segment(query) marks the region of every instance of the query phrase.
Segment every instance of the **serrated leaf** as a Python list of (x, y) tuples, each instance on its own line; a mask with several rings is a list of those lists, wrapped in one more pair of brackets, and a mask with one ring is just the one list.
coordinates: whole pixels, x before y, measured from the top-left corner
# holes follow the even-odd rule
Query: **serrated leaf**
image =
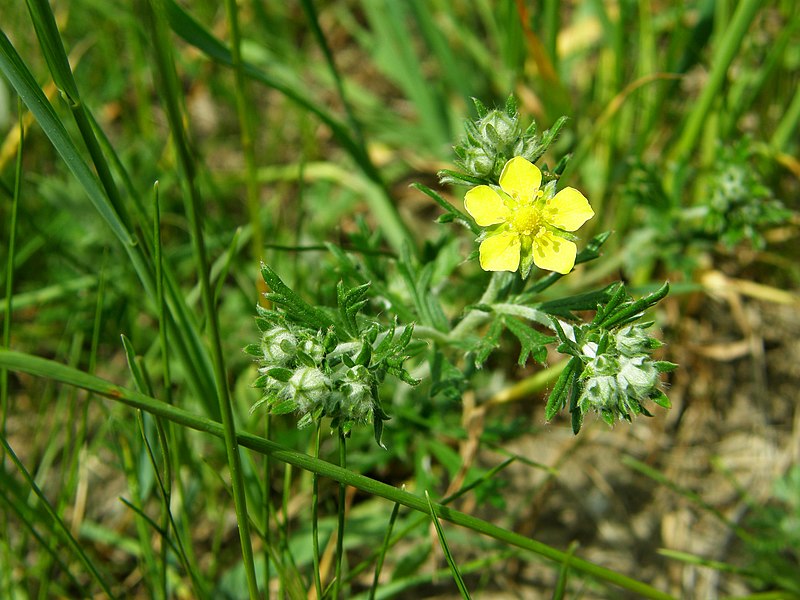
[(264, 280), (272, 291), (264, 296), (274, 303), (281, 306), (292, 319), (312, 329), (325, 329), (336, 326), (326, 313), (312, 306), (306, 302), (288, 286), (282, 280), (267, 264), (261, 262), (261, 272)]
[(476, 368), (480, 368), (494, 350), (498, 345), (500, 337), (505, 327), (503, 319), (497, 318), (491, 324), (485, 336), (480, 340), (478, 349), (475, 355), (474, 363)]
[(519, 339), (521, 346), (519, 361), (520, 366), (524, 366), (530, 354), (541, 356), (541, 349), (547, 345), (556, 341), (555, 337), (546, 335), (532, 328), (514, 317), (506, 316), (503, 319), (507, 328)]
[(542, 311), (557, 317), (574, 320), (575, 318), (571, 311), (588, 310), (595, 310), (599, 304), (608, 302), (613, 286), (609, 286), (601, 290), (598, 290), (545, 302), (538, 305), (537, 308)]

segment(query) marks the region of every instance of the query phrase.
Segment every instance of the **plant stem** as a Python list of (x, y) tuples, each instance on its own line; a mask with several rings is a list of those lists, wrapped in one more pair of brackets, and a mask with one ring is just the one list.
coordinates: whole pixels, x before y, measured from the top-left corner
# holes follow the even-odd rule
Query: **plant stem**
[[(318, 528), (319, 496), (319, 474), (312, 474), (312, 492), (311, 507), (312, 529), (313, 572), (314, 583), (317, 600), (323, 599), (321, 582), (320, 563), (319, 533)], [(321, 429), (321, 423), (317, 421), (314, 434), (314, 457), (319, 459)]]
[[(463, 338), (487, 320), (489, 314), (479, 309), (471, 309), (463, 319), (452, 330), (449, 337), (452, 340), (458, 340)], [(506, 273), (498, 271), (493, 273), (485, 291), (478, 302), (478, 304), (488, 304), (494, 301), (497, 297), (506, 278)]]
[[(346, 485), (340, 481), (339, 490), (337, 542), (336, 551), (335, 580), (333, 594), (333, 599), (338, 600), (341, 590), (342, 567), (343, 551), (343, 544), (345, 520), (345, 501)], [(346, 437), (341, 425), (338, 429), (339, 439), (339, 466), (343, 469), (347, 469), (346, 460)]]
[(225, 445), (242, 552), (243, 562), (250, 598), (254, 600), (259, 598), (250, 533), (250, 525), (247, 510), (245, 488), (236, 434), (232, 403), (228, 389), (226, 371), (218, 320), (212, 289), (203, 229), (202, 204), (196, 176), (196, 167), (183, 121), (183, 115), (179, 104), (180, 92), (167, 35), (163, 6), (161, 0), (150, 0), (148, 4), (155, 33), (153, 37), (155, 49), (157, 70), (164, 88), (163, 96), (168, 119), (185, 185), (184, 199), (192, 236), (193, 245), (205, 315), (209, 330), (216, 394), (223, 425)]
[[(257, 175), (251, 114), (248, 103), (246, 81), (241, 54), (241, 37), (239, 25), (238, 10), (236, 0), (226, 0), (225, 4), (227, 16), (230, 24), (232, 66), (235, 74), (235, 94), (240, 133), (240, 140), (244, 157), (245, 165), (246, 195), (249, 218), (252, 228), (252, 257), (257, 265), (263, 260), (264, 242), (260, 218)], [(263, 286), (263, 281), (258, 277), (259, 282)]]

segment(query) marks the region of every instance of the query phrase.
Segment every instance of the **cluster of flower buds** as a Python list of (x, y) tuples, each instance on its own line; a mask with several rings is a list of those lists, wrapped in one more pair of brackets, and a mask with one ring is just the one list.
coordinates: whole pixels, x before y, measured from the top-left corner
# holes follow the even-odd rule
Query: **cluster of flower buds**
[(654, 360), (651, 353), (662, 345), (660, 341), (648, 334), (647, 330), (653, 323), (638, 323), (643, 312), (657, 303), (669, 291), (666, 285), (654, 293), (638, 300), (630, 299), (621, 283), (606, 290), (609, 298), (605, 306), (599, 306), (593, 322), (574, 326), (558, 319), (553, 322), (561, 343), (558, 350), (572, 356), (550, 395), (546, 410), (546, 419), (550, 419), (564, 406), (568, 404), (575, 432), (579, 431), (585, 414), (593, 410), (609, 425), (620, 419), (631, 421), (632, 417), (640, 414), (651, 416), (645, 405), (648, 400), (668, 409), (671, 404), (662, 390), (661, 373), (672, 371), (677, 365), (667, 361)]
[[(542, 157), (566, 121), (565, 116), (558, 120), (551, 129), (538, 136), (535, 122), (524, 130), (520, 123), (515, 99), (510, 96), (503, 110), (488, 110), (478, 99), (473, 99), (479, 118), (465, 123), (466, 136), (454, 149), (457, 158), (455, 163), (464, 172), (441, 171), (440, 176), (444, 183), (497, 183), (504, 166), (512, 157), (521, 156), (533, 164)], [(556, 173), (560, 172), (566, 164), (565, 162), (554, 169)], [(556, 177), (547, 171), (549, 178)]]
[(403, 367), (404, 361), (420, 348), (412, 342), (413, 324), (398, 330), (396, 321), (386, 326), (358, 314), (368, 302), (369, 283), (351, 288), (340, 282), (337, 286), (338, 313), (335, 317), (329, 312), (309, 304), (284, 283), (274, 270), (262, 262), (261, 269), (263, 278), (270, 290), (265, 296), (272, 303), (272, 308), (257, 307), (258, 316), (256, 322), (261, 333), (261, 342), (246, 346), (244, 350), (258, 362), (259, 375), (253, 385), (263, 390), (262, 397), (252, 408), (264, 407), (272, 414), (297, 413), (300, 428), (319, 422), (324, 417), (330, 418), (332, 428), (348, 435), (354, 425), (372, 423), (376, 442), (381, 445), (383, 422), (389, 418), (380, 405), (378, 388), (388, 374), (411, 386), (418, 383)]
[(254, 385), (263, 389), (262, 399), (253, 406), (253, 410), (265, 405), (272, 414), (295, 412), (299, 415), (298, 427), (303, 427), (317, 421), (324, 416), (331, 417), (337, 424), (341, 423), (347, 430), (355, 424), (371, 423), (376, 416), (382, 418), (384, 414), (376, 400), (379, 373), (369, 369), (371, 352), (364, 350), (364, 342), (352, 342), (340, 343), (333, 332), (316, 331), (297, 325), (259, 320), (259, 325), (264, 329), (260, 344), (249, 346), (245, 350), (257, 359), (260, 375)]
[[(612, 332), (589, 334), (582, 346), (583, 371), (580, 377), (582, 388), (577, 403), (582, 415), (594, 409), (608, 422), (613, 423), (616, 418), (630, 420), (631, 415), (648, 414), (642, 404), (645, 400), (662, 398), (660, 373), (673, 368), (671, 364), (652, 360), (649, 354), (662, 343), (646, 333), (645, 326), (636, 324), (627, 326)], [(588, 341), (593, 338), (598, 341)]]
[(743, 240), (748, 240), (757, 248), (763, 248), (766, 243), (762, 233), (763, 229), (787, 222), (792, 214), (778, 199), (774, 198), (772, 192), (763, 182), (751, 159), (752, 150), (749, 141), (746, 139), (730, 148), (723, 148), (710, 178), (708, 200), (699, 210), (703, 213), (702, 234), (719, 240), (728, 246), (733, 246)]

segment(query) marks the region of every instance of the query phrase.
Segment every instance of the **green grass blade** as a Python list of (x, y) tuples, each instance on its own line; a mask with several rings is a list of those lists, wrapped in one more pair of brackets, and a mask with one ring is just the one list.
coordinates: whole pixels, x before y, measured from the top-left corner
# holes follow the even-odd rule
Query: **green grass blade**
[(81, 156), (50, 103), (26, 66), (8, 39), (4, 32), (0, 31), (0, 69), (26, 105), (33, 114), (44, 132), (69, 169), (82, 185), (94, 207), (106, 222), (123, 245), (132, 246), (134, 242), (129, 232), (112, 204), (108, 199), (98, 181)]
[(55, 83), (67, 100), (71, 111), (96, 170), (99, 179), (113, 208), (128, 230), (131, 230), (131, 223), (106, 159), (93, 127), (94, 120), (80, 97), (50, 4), (47, 0), (26, 0), (35, 30)]
[(377, 555), (375, 570), (373, 578), (373, 582), (369, 592), (369, 600), (374, 600), (379, 584), (381, 571), (389, 548), (395, 523), (399, 513), (400, 503), (395, 503), (392, 510), (387, 528), (381, 548), (378, 550)]
[[(224, 439), (224, 429), (221, 423), (194, 414), (59, 363), (24, 353), (0, 349), (0, 366), (85, 389), (131, 407), (143, 410), (182, 426), (209, 434)], [(425, 499), (392, 486), (296, 451), (277, 443), (252, 434), (241, 432), (236, 435), (240, 444), (257, 452), (270, 455), (273, 459), (356, 488), (366, 493), (387, 499), (426, 514), (430, 514), (431, 508)], [(521, 548), (553, 561), (563, 562), (568, 554), (552, 547), (472, 516), (439, 504), (433, 504), (433, 511), (437, 517), (513, 546)], [(649, 585), (574, 556), (570, 561), (574, 569), (647, 598), (666, 600), (673, 600), (672, 596)]]
[(471, 597), (464, 581), (452, 555), (443, 530), (434, 510), (428, 491), (426, 489), (425, 495), (430, 511), (430, 516), (436, 530), (437, 535), (446, 560), (457, 587), (461, 595), (465, 600), (469, 600)]
[[(24, 142), (24, 129), (22, 123), (22, 109), (21, 102), (18, 102), (19, 126), (20, 136), (15, 166), (15, 177), (10, 219), (8, 223), (9, 233), (7, 248), (7, 258), (5, 284), (4, 312), (6, 316), (3, 321), (2, 340), (2, 348), (10, 348), (11, 323), (12, 317), (14, 277), (14, 266), (16, 247), (16, 236), (19, 201), (22, 179), (22, 161)], [(5, 438), (8, 408), (8, 373), (6, 369), (0, 369), (0, 435)]]
[(239, 11), (235, 0), (226, 0), (225, 4), (228, 20), (230, 24), (232, 65), (235, 73), (235, 91), (237, 115), (239, 120), (239, 128), (240, 138), (245, 164), (246, 200), (252, 232), (252, 258), (256, 261), (263, 260), (264, 244), (263, 229), (261, 223), (261, 214), (257, 181), (256, 163), (253, 136), (253, 122), (251, 106), (248, 102), (247, 90), (241, 51), (242, 43), (239, 24)]
[(153, 32), (155, 61), (158, 74), (163, 90), (162, 96), (185, 184), (185, 204), (191, 230), (193, 246), (206, 321), (209, 330), (216, 395), (223, 424), (226, 454), (229, 467), (243, 560), (249, 595), (254, 600), (259, 597), (247, 509), (246, 493), (236, 433), (232, 402), (228, 384), (217, 311), (210, 279), (209, 265), (203, 230), (202, 199), (199, 192), (195, 162), (178, 99), (182, 97), (172, 56), (163, 4), (160, 0), (152, 0), (148, 3), (147, 18)]
[(729, 66), (742, 46), (742, 41), (756, 14), (763, 5), (762, 0), (742, 0), (738, 4), (730, 24), (713, 56), (711, 70), (708, 81), (696, 103), (686, 119), (681, 135), (672, 152), (673, 158), (680, 162), (688, 160), (699, 138), (713, 103), (718, 98), (726, 77)]
[[(0, 473), (0, 501), (16, 514), (19, 520), (55, 564), (65, 573), (75, 589), (80, 589), (81, 585), (70, 569), (63, 561), (61, 556), (48, 540), (36, 529), (36, 524), (41, 524), (46, 517), (30, 506), (27, 500), (27, 490), (23, 491), (16, 488), (22, 487), (9, 475), (3, 469)], [(9, 555), (4, 563), (9, 568), (12, 563)], [(6, 590), (12, 590), (10, 583), (6, 581)], [(23, 564), (27, 558), (23, 556), (18, 558)], [(5, 572), (10, 577), (11, 569), (6, 567)], [(10, 539), (7, 535), (3, 541), (5, 545)]]

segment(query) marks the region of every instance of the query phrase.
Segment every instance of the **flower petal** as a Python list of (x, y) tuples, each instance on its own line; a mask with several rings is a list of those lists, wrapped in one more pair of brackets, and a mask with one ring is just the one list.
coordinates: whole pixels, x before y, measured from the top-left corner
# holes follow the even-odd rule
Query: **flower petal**
[(548, 231), (543, 231), (534, 238), (533, 243), (533, 260), (537, 267), (563, 274), (569, 273), (574, 265), (577, 252), (577, 246), (572, 242), (556, 235)]
[(482, 268), (487, 271), (515, 271), (518, 269), (520, 260), (520, 241), (519, 237), (516, 233), (508, 231), (504, 231), (491, 236), (485, 239), (480, 246), (480, 264)]
[(504, 167), (499, 180), (501, 189), (515, 199), (522, 201), (526, 204), (531, 204), (535, 198), (535, 193), (539, 188), (541, 183), (542, 177), (541, 171), (533, 164), (521, 156), (517, 156), (508, 161)]
[(473, 188), (468, 191), (465, 196), (464, 202), (466, 210), (475, 220), (478, 225), (483, 227), (504, 222), (510, 213), (509, 209), (506, 207), (500, 194), (490, 187), (485, 185), (481, 185)]
[(544, 211), (547, 222), (556, 227), (568, 231), (576, 231), (595, 214), (584, 195), (573, 187), (567, 187), (560, 191), (551, 199), (547, 201)]

